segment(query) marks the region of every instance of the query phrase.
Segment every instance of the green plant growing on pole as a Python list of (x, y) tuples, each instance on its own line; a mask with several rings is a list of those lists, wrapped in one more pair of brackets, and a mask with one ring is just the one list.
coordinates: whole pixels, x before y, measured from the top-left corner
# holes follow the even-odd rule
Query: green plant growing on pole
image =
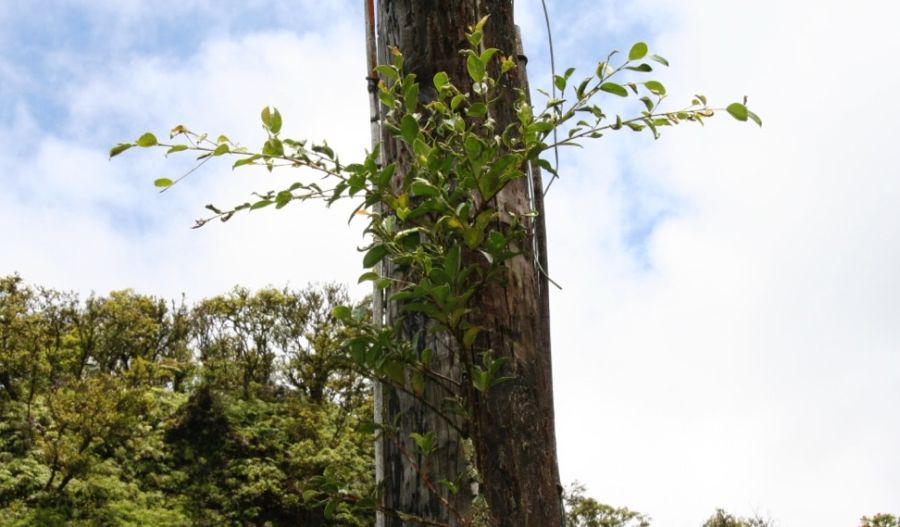
[[(223, 135), (214, 140), (180, 125), (172, 129), (169, 141), (162, 142), (149, 132), (132, 142), (119, 144), (110, 151), (111, 158), (133, 147), (163, 147), (167, 154), (194, 152), (202, 164), (215, 157), (236, 156), (233, 167), (260, 165), (270, 170), (285, 167), (304, 169), (313, 177), (300, 179), (285, 188), (257, 194), (256, 199), (228, 208), (206, 205), (211, 214), (196, 221), (196, 228), (216, 219), (227, 221), (240, 211), (284, 207), (297, 201), (320, 200), (330, 204), (343, 199), (357, 200), (355, 215), (365, 216), (372, 241), (363, 254), (360, 282), (370, 281), (403, 311), (428, 318), (428, 332), (454, 342), (461, 370), (453, 377), (432, 368), (432, 349), (419, 345), (423, 336), (407, 338), (399, 322), (383, 326), (345, 305), (334, 309), (333, 316), (353, 332), (343, 345), (348, 357), (363, 375), (419, 398), (463, 436), (478, 444), (481, 433), (473, 417), (488, 391), (512, 378), (504, 369), (505, 360), (486, 344), (492, 328), (482, 324), (477, 299), (487, 286), (503, 280), (505, 267), (513, 260), (535, 258), (528, 243), (536, 213), (517, 214), (495, 198), (509, 185), (537, 167), (556, 175), (555, 167), (541, 157), (548, 149), (577, 145), (615, 131), (649, 132), (657, 139), (664, 128), (688, 122), (699, 123), (723, 110), (739, 121), (761, 123), (760, 118), (746, 107), (746, 99), (721, 108), (712, 107), (701, 94), (680, 109), (663, 109), (668, 94), (664, 85), (650, 74), (669, 63), (639, 41), (623, 56), (616, 52), (599, 62), (593, 74), (578, 80), (572, 67), (552, 79), (559, 97), (548, 96), (540, 109), (533, 108), (525, 91), (516, 93), (515, 121), (501, 128), (491, 112), (501, 96), (498, 80), (516, 74), (516, 59), (483, 45), (485, 18), (471, 27), (467, 37), (470, 47), (461, 51), (472, 86), (463, 91), (441, 71), (431, 79), (420, 79), (404, 70), (404, 56), (394, 48), (392, 64), (377, 65), (377, 95), (383, 108), (382, 127), (403, 146), (409, 161), (400, 171), (396, 162), (380, 165), (378, 146), (357, 162), (344, 164), (328, 144), (282, 137), (283, 117), (277, 109), (266, 106), (260, 116), (267, 137), (259, 151), (247, 150)], [(303, 497), (321, 502), (327, 517), (349, 507), (379, 508), (377, 497), (350, 497), (329, 471)], [(412, 436), (417, 453), (403, 451), (434, 495), (441, 498), (439, 487), (455, 494), (464, 481), (434, 481), (412, 460), (437, 455), (434, 435), (426, 429)], [(604, 97), (635, 100), (641, 105), (635, 115), (623, 116), (608, 112), (600, 105)], [(438, 387), (446, 396), (439, 407), (420, 397), (429, 383)], [(373, 424), (373, 431), (388, 439), (401, 440), (391, 423)], [(407, 521), (445, 525), (404, 511), (385, 511)], [(426, 103), (420, 100), (420, 82), (431, 82), (438, 96)], [(471, 525), (469, 513), (453, 509), (452, 513), (459, 525)], [(164, 191), (182, 179), (157, 178), (155, 185)], [(392, 262), (390, 274), (378, 271), (382, 261)], [(482, 461), (476, 454), (472, 459), (477, 472)]]

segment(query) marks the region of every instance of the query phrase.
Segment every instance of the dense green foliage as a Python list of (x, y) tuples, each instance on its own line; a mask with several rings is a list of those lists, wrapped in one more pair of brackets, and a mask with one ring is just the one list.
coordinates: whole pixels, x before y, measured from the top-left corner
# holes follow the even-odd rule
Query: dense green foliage
[[(368, 385), (342, 362), (336, 346), (345, 336), (330, 314), (334, 305), (347, 303), (346, 293), (334, 286), (295, 291), (268, 289), (254, 293), (241, 289), (188, 306), (128, 291), (80, 300), (74, 294), (27, 286), (18, 276), (0, 278), (0, 525), (151, 526), (226, 525), (326, 525), (320, 502), (303, 500), (304, 491), (325, 472), (355, 483), (352, 490), (364, 496), (372, 486), (370, 436), (357, 431), (358, 424), (371, 416)], [(372, 521), (337, 511), (329, 525), (369, 525)]]

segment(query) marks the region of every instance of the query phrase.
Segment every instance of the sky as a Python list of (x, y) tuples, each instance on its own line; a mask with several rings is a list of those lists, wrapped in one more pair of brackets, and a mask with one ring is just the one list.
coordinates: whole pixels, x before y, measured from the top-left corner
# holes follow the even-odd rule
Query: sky
[[(550, 276), (564, 287), (552, 295), (554, 377), (560, 466), (564, 482), (581, 481), (598, 500), (644, 512), (659, 526), (699, 526), (718, 506), (740, 515), (759, 514), (783, 526), (854, 526), (861, 515), (900, 510), (900, 182), (895, 153), (900, 36), (894, 27), (900, 8), (886, 2), (653, 0), (548, 0), (557, 65), (587, 73), (612, 49), (626, 49), (640, 39), (672, 63), (658, 78), (666, 84), (672, 108), (703, 92), (718, 107), (749, 95), (749, 104), (765, 121), (761, 130), (720, 115), (705, 125), (666, 130), (661, 140), (626, 132), (560, 152), (560, 175), (547, 196)], [(352, 284), (361, 271), (362, 222), (347, 223), (348, 207), (290, 206), (281, 211), (260, 211), (195, 230), (189, 228), (207, 205), (245, 202), (251, 192), (279, 188), (293, 180), (289, 172), (232, 171), (228, 162), (211, 163), (163, 195), (154, 190), (153, 179), (181, 175), (190, 161), (134, 149), (109, 162), (109, 147), (151, 130), (161, 137), (176, 124), (258, 146), (264, 139), (258, 111), (269, 104), (282, 110), (287, 136), (326, 139), (346, 159), (356, 158), (369, 144), (361, 1), (36, 0), (4, 3), (0, 20), (0, 275), (19, 272), (29, 283), (88, 293), (130, 288), (170, 298), (212, 296), (239, 284), (253, 288), (337, 281)], [(516, 6), (533, 88), (549, 87), (549, 53), (540, 0), (520, 0)]]

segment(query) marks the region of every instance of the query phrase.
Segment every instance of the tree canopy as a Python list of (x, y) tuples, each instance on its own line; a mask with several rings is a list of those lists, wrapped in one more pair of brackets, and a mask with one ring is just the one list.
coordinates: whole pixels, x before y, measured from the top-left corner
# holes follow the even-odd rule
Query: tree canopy
[[(343, 288), (330, 285), (299, 290), (269, 289), (253, 292), (240, 288), (189, 306), (126, 290), (80, 299), (75, 294), (26, 285), (17, 275), (0, 280), (0, 525), (146, 526), (233, 525), (325, 525), (321, 504), (302, 497), (313, 479), (331, 470), (362, 496), (372, 490), (371, 440), (356, 427), (371, 416), (369, 385), (346, 365), (336, 350), (342, 330), (329, 314), (335, 304), (349, 301)], [(370, 526), (371, 519), (336, 510), (329, 525)]]

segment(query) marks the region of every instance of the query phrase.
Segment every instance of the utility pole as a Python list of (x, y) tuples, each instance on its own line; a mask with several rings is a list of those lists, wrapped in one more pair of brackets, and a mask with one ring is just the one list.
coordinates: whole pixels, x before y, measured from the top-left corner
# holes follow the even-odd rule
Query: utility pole
[[(503, 281), (493, 283), (474, 301), (479, 305), (477, 324), (485, 329), (479, 337), (479, 347), (507, 360), (504, 373), (514, 378), (478, 395), (471, 420), (448, 422), (428, 407), (441, 408), (444, 395), (439, 386), (428, 384), (423, 395), (428, 404), (383, 385), (376, 386), (376, 420), (397, 425), (399, 434), (381, 439), (376, 448), (376, 478), (382, 487), (383, 497), (377, 527), (403, 527), (423, 524), (412, 517), (439, 525), (464, 526), (477, 511), (472, 498), (482, 497), (490, 509), (489, 524), (501, 527), (561, 527), (563, 516), (555, 440), (549, 322), (549, 307), (542, 188), (539, 172), (530, 173), (512, 182), (496, 197), (498, 208), (522, 217), (535, 210), (528, 239), (521, 246), (524, 255), (508, 261)], [(377, 11), (377, 29), (367, 22), (367, 30), (377, 34), (376, 52), (368, 55), (379, 63), (391, 63), (390, 48), (396, 46), (405, 57), (405, 69), (418, 77), (421, 101), (426, 102), (436, 97), (431, 81), (435, 73), (445, 71), (453, 84), (465, 91), (472, 87), (460, 50), (468, 46), (465, 36), (467, 29), (485, 15), (491, 16), (485, 30), (485, 46), (498, 48), (503, 55), (518, 55), (518, 73), (500, 77), (494, 117), (500, 130), (515, 120), (516, 89), (527, 89), (522, 53), (513, 19), (513, 0), (380, 0), (376, 8), (367, 0), (367, 12)], [(376, 297), (376, 318), (390, 324), (400, 320), (409, 339), (419, 335), (419, 346), (433, 349), (433, 369), (450, 377), (460, 378), (460, 352), (450, 340), (426, 335), (425, 317), (407, 314)], [(398, 163), (397, 177), (403, 178), (404, 148), (373, 125), (373, 142), (381, 141), (382, 163)], [(408, 434), (434, 431), (438, 446), (437, 453), (423, 460)], [(480, 472), (474, 480), (467, 468), (476, 461)]]

